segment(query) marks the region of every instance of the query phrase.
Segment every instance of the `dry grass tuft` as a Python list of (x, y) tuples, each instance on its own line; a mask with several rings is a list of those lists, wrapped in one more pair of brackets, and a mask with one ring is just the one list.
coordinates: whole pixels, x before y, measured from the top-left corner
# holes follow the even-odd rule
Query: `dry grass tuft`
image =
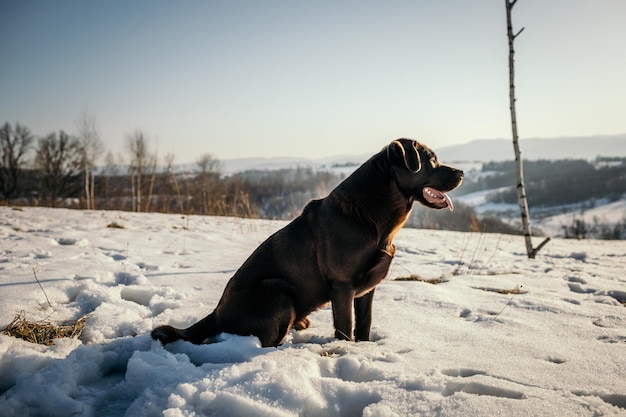
[(406, 281), (423, 282), (435, 285), (438, 284), (443, 283), (448, 281), (442, 276), (438, 278), (428, 279), (415, 274), (411, 274), (410, 276), (406, 277), (398, 277), (393, 280), (396, 281)]
[(494, 292), (499, 294), (512, 295), (518, 295), (525, 294), (528, 292), (524, 290), (522, 290), (522, 285), (517, 285), (515, 288), (511, 289), (494, 288), (486, 287), (477, 287), (475, 288), (483, 291), (492, 292)]
[(13, 320), (1, 333), (25, 340), (29, 342), (50, 346), (54, 343), (54, 339), (67, 337), (68, 338), (79, 338), (85, 326), (87, 316), (82, 316), (79, 320), (59, 324), (55, 324), (43, 321), (37, 322), (30, 322), (26, 320), (25, 312), (21, 311)]
[(114, 221), (114, 222), (108, 224), (107, 227), (108, 228), (124, 229), (125, 227)]

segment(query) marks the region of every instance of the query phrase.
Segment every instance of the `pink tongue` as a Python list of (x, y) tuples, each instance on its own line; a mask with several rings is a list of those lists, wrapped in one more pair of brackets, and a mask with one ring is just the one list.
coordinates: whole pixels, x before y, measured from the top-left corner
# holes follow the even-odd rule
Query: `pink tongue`
[(443, 193), (443, 195), (448, 207), (451, 212), (454, 211), (454, 206), (451, 200), (447, 194)]
[(423, 194), (426, 200), (431, 203), (438, 205), (440, 207), (448, 207), (450, 211), (453, 211), (454, 209), (453, 203), (447, 194), (435, 189), (426, 186), (423, 190)]

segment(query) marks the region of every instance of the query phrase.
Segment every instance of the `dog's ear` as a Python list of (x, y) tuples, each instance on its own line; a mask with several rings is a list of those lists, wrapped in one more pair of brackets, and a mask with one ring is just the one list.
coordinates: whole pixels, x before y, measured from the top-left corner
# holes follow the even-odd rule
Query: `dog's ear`
[(397, 161), (403, 163), (406, 168), (413, 173), (418, 173), (421, 168), (421, 159), (418, 150), (418, 145), (416, 141), (410, 140), (402, 139), (393, 141), (387, 148), (387, 152), (388, 156), (393, 163)]

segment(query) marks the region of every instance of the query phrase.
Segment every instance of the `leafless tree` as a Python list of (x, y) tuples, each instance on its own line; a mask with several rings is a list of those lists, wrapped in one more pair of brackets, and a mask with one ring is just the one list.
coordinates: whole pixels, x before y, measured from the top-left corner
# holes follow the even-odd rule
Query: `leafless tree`
[(182, 194), (181, 185), (174, 167), (174, 163), (175, 155), (172, 153), (167, 153), (164, 159), (166, 164), (166, 184), (167, 188), (166, 193), (166, 197), (167, 201), (165, 203), (168, 210), (171, 210), (169, 198), (171, 198), (172, 190), (175, 194), (175, 200), (174, 205), (178, 206), (179, 213), (185, 214), (185, 200)]
[(215, 158), (210, 153), (206, 153), (199, 157), (196, 163), (199, 170), (198, 177), (200, 190), (199, 194), (201, 202), (201, 214), (210, 214), (212, 210), (211, 203), (212, 205), (211, 199), (216, 197), (215, 195), (215, 185), (218, 181), (220, 176), (221, 164), (219, 160)]
[(41, 190), (44, 199), (49, 199), (49, 203), (54, 207), (57, 203), (59, 198), (66, 197), (78, 191), (77, 181), (80, 170), (80, 156), (78, 142), (76, 138), (70, 136), (63, 131), (57, 133), (53, 133), (39, 140), (35, 160), (37, 168), (41, 169), (43, 186)]
[(157, 174), (157, 165), (158, 155), (156, 151), (149, 160), (151, 162), (149, 166), (150, 173), (150, 180), (148, 190), (146, 201), (145, 210), (143, 211), (150, 211), (150, 207), (152, 200), (153, 193)]
[[(149, 148), (148, 139), (146, 134), (140, 130), (139, 129), (127, 136), (127, 146), (130, 153), (130, 160), (129, 167), (131, 179), (132, 207), (133, 211), (140, 211), (144, 210), (143, 201), (145, 194), (145, 184), (146, 176), (151, 175), (152, 179), (150, 184), (154, 184), (153, 180), (156, 172), (156, 154), (151, 152)], [(147, 204), (144, 209), (149, 209), (150, 195), (152, 191), (148, 190)]]
[(23, 159), (35, 140), (28, 129), (17, 122), (14, 130), (8, 122), (0, 128), (0, 191), (7, 202), (13, 196), (18, 189)]
[(105, 156), (104, 166), (101, 174), (102, 178), (102, 188), (100, 194), (107, 206), (110, 196), (111, 189), (110, 184), (111, 177), (117, 174), (117, 166), (114, 159), (113, 153), (110, 151), (108, 151)]
[(513, 33), (511, 12), (517, 0), (505, 0), (506, 5), (507, 25), (507, 32), (509, 52), (508, 58), (509, 68), (509, 89), (510, 109), (512, 129), (512, 137), (515, 156), (516, 168), (516, 186), (524, 236), (528, 257), (532, 259), (543, 246), (549, 242), (550, 238), (545, 239), (537, 248), (533, 248), (529, 212), (523, 173), (523, 164), (519, 142), (517, 126), (515, 89), (514, 76), (514, 41), (522, 32), (524, 28), (520, 29), (517, 33)]
[(95, 180), (94, 169), (97, 161), (104, 150), (104, 148), (97, 129), (96, 118), (85, 108), (77, 121), (78, 139), (78, 147), (80, 155), (80, 167), (83, 177), (84, 194), (87, 210), (95, 209)]

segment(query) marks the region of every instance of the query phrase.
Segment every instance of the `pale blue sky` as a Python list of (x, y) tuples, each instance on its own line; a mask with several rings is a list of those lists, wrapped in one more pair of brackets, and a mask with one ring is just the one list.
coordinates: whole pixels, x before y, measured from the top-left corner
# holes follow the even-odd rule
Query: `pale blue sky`
[[(66, 1), (1, 0), (0, 7), (0, 120), (25, 124), (38, 136), (60, 129), (72, 132), (82, 110), (87, 107), (97, 118), (100, 134), (108, 150), (123, 152), (126, 135), (138, 128), (147, 133), (161, 154), (175, 152), (177, 162), (191, 162), (207, 151), (219, 158), (289, 156), (316, 157), (374, 152), (400, 135), (419, 139), (436, 148), (480, 138), (509, 138), (507, 43), (504, 0), (392, 1)], [(514, 9), (515, 28), (526, 27), (516, 42), (519, 133), (523, 137), (549, 137), (626, 133), (626, 0), (519, 0)]]

